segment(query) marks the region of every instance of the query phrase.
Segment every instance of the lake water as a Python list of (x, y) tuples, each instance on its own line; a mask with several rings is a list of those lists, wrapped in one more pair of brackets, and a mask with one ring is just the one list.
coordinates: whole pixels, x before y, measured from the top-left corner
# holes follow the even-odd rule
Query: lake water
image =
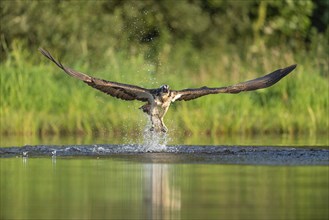
[[(0, 219), (255, 219), (329, 219), (329, 165), (241, 165), (214, 163), (184, 159), (180, 160), (181, 155), (161, 154), (145, 159), (145, 154), (139, 153), (126, 156), (102, 156), (74, 157), (68, 156), (18, 157), (0, 158)], [(326, 142), (321, 142), (321, 146), (326, 148)], [(50, 140), (41, 142), (56, 144)]]
[[(326, 134), (318, 135), (300, 135), (296, 136), (288, 135), (235, 135), (205, 136), (200, 136), (196, 135), (192, 136), (177, 136), (173, 133), (169, 133), (166, 143), (172, 145), (230, 145), (237, 146), (235, 145), (258, 146), (292, 146), (296, 147), (301, 146), (314, 146), (329, 147), (329, 138)], [(44, 137), (36, 136), (0, 136), (0, 147), (31, 145), (68, 145), (77, 144), (81, 145), (106, 144), (128, 144), (143, 143), (150, 138), (145, 138), (145, 134), (134, 134), (133, 137), (128, 135), (115, 137), (103, 136), (86, 136), (82, 135), (78, 136), (42, 136)]]
[(0, 158), (1, 219), (160, 219), (328, 219), (329, 171), (328, 166), (266, 166), (203, 164), (184, 163), (182, 164), (138, 161), (129, 159), (108, 157), (104, 158), (91, 157), (65, 158), (50, 158)]

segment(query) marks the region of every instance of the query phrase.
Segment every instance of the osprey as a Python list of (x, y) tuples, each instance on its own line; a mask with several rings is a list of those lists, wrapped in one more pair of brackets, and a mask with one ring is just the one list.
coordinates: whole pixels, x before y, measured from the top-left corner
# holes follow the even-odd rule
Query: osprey
[(153, 89), (147, 89), (138, 86), (109, 81), (93, 77), (77, 71), (63, 65), (54, 59), (52, 55), (46, 50), (39, 48), (40, 52), (45, 56), (52, 61), (69, 75), (83, 81), (83, 82), (96, 89), (117, 98), (129, 101), (136, 100), (147, 103), (139, 108), (148, 115), (149, 115), (152, 123), (151, 131), (155, 130), (157, 132), (167, 132), (167, 129), (163, 121), (163, 119), (171, 103), (175, 101), (189, 101), (209, 94), (228, 93), (236, 94), (245, 91), (250, 91), (269, 87), (276, 83), (296, 68), (297, 64), (281, 69), (279, 69), (262, 77), (240, 83), (230, 86), (214, 88), (205, 87), (179, 90), (170, 90), (169, 85), (163, 85), (159, 88)]

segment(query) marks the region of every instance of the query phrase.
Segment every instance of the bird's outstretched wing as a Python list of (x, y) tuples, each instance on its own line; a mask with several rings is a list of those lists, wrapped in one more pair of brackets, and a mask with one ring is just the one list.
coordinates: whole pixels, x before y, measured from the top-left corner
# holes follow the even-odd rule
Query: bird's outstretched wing
[(131, 85), (109, 81), (92, 77), (80, 72), (74, 70), (63, 65), (58, 61), (54, 59), (52, 55), (45, 49), (39, 48), (40, 52), (46, 57), (52, 61), (60, 68), (66, 72), (67, 74), (84, 82), (90, 86), (114, 97), (119, 98), (125, 100), (132, 100), (147, 101), (153, 98), (149, 89), (147, 89), (133, 85)]
[(297, 65), (296, 64), (285, 68), (277, 70), (262, 77), (257, 78), (249, 81), (243, 82), (230, 86), (225, 87), (213, 88), (204, 87), (193, 89), (187, 89), (176, 91), (172, 91), (174, 95), (174, 101), (187, 101), (198, 98), (205, 95), (221, 93), (239, 93), (245, 91), (250, 91), (270, 87), (276, 83), (295, 69)]

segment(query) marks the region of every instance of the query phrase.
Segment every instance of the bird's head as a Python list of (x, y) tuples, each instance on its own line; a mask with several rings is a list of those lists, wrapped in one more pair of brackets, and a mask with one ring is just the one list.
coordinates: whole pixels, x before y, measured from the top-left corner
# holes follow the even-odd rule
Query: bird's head
[(164, 94), (169, 93), (169, 85), (162, 85), (160, 88), (162, 93), (166, 93)]

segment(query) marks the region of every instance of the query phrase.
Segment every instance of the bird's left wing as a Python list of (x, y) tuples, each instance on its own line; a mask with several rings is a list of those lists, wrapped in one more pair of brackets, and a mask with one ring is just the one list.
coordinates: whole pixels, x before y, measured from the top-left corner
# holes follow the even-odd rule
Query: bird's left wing
[(149, 89), (147, 89), (133, 85), (131, 85), (109, 81), (92, 77), (83, 73), (76, 71), (70, 68), (63, 65), (58, 61), (54, 59), (52, 55), (45, 49), (39, 48), (40, 52), (46, 57), (56, 64), (60, 68), (66, 72), (67, 74), (84, 82), (90, 86), (94, 88), (110, 95), (117, 98), (125, 100), (131, 100), (148, 101), (152, 99), (152, 96)]
[(230, 86), (225, 87), (213, 88), (204, 87), (193, 89), (186, 89), (177, 91), (171, 90), (174, 96), (173, 101), (187, 101), (211, 94), (226, 93), (239, 93), (245, 91), (250, 91), (270, 87), (276, 83), (295, 69), (297, 65), (296, 64), (285, 68), (277, 70), (262, 77), (257, 78), (249, 81), (243, 82)]

